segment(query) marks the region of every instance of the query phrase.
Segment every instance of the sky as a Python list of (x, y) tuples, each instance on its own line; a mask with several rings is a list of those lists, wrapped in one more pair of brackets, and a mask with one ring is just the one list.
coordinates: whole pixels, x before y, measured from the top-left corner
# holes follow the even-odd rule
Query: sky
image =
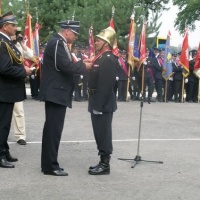
[[(162, 24), (160, 28), (158, 37), (167, 37), (167, 34), (170, 29), (171, 34), (171, 38), (170, 43), (172, 46), (177, 46), (182, 45), (183, 39), (183, 35), (180, 34), (174, 27), (174, 22), (176, 18), (178, 12), (178, 8), (177, 6), (173, 6), (172, 3), (169, 3), (170, 8), (168, 11), (164, 11), (162, 14), (162, 15), (158, 21), (161, 22), (162, 22)], [(199, 21), (195, 23), (196, 25), (196, 30), (192, 32), (193, 31), (189, 31), (189, 35), (188, 39), (189, 45), (191, 48), (196, 48), (199, 46), (200, 38), (200, 21)]]

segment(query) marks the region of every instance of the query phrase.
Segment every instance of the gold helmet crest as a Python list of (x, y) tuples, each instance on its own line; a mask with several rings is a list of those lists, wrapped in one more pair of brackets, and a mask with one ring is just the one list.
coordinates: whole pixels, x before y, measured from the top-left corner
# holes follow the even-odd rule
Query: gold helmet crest
[(114, 43), (116, 38), (116, 34), (115, 30), (111, 27), (109, 27), (103, 30), (97, 35), (95, 36), (105, 41), (113, 48)]

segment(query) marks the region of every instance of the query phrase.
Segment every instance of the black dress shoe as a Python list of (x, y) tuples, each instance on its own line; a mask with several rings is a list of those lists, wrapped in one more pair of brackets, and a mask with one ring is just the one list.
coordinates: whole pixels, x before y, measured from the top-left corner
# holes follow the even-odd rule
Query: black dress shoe
[(91, 169), (89, 169), (88, 173), (91, 175), (106, 175), (110, 174), (110, 166), (104, 163), (102, 163), (98, 164), (95, 168)]
[(20, 145), (26, 145), (27, 144), (25, 140), (21, 139), (16, 142)]
[(3, 157), (0, 161), (0, 167), (5, 168), (14, 168), (15, 166), (9, 162), (4, 158)]
[(10, 153), (7, 153), (9, 154), (5, 154), (7, 155), (5, 156), (7, 161), (10, 162), (17, 162), (19, 160), (16, 158), (12, 157)]
[(68, 173), (61, 169), (57, 169), (59, 170), (51, 171), (46, 171), (42, 172), (46, 175), (50, 175), (59, 176), (68, 176)]
[[(65, 170), (62, 168), (58, 168), (63, 171)], [(41, 168), (41, 172), (44, 172), (43, 168), (42, 170)]]

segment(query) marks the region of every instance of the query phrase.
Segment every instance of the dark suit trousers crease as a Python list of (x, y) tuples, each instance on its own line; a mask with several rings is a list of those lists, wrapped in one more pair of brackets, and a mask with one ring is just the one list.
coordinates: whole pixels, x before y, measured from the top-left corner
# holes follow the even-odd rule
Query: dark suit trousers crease
[(11, 123), (13, 110), (14, 104), (15, 103), (6, 103), (0, 102), (0, 158), (6, 157), (5, 156), (5, 154), (8, 153), (9, 149), (9, 147), (7, 141), (9, 135)]
[(91, 116), (92, 123), (94, 135), (96, 142), (99, 156), (100, 155), (108, 155), (112, 154), (113, 149), (112, 142), (112, 122), (113, 114), (112, 112), (110, 113), (104, 113), (100, 115), (96, 115), (92, 113)]
[(65, 116), (66, 112), (66, 106), (64, 106), (54, 103), (46, 101), (45, 104), (45, 110), (46, 120), (44, 125), (42, 143), (42, 144), (41, 167), (43, 171), (53, 171), (59, 169), (59, 165), (57, 160), (60, 141), (63, 129)]

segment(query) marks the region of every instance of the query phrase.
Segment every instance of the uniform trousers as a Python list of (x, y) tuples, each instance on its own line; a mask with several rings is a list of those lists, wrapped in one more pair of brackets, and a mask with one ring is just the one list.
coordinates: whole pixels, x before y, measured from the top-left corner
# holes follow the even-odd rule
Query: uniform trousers
[(156, 82), (156, 88), (158, 96), (158, 98), (162, 98), (162, 94), (163, 94), (162, 90), (164, 86), (164, 79), (157, 79), (155, 80)]
[(118, 100), (126, 101), (127, 91), (127, 82), (129, 81), (125, 80), (119, 80), (118, 83)]
[(17, 141), (21, 139), (26, 140), (26, 135), (25, 122), (25, 118), (23, 105), (23, 101), (21, 102), (17, 102), (14, 104), (13, 115), (13, 124), (14, 134)]
[(174, 83), (174, 93), (175, 101), (183, 99), (182, 98), (182, 80), (175, 80)]
[(9, 134), (11, 125), (12, 115), (13, 111), (14, 103), (8, 103), (0, 102), (0, 159), (5, 157), (5, 156), (9, 151), (9, 147), (7, 141)]
[(95, 114), (91, 113), (91, 117), (93, 129), (94, 135), (96, 141), (98, 152), (99, 150), (98, 155), (108, 155), (112, 154), (113, 149), (112, 142), (112, 124), (113, 112), (109, 112), (111, 113)]
[(46, 117), (43, 130), (42, 145), (41, 161), (41, 165), (42, 171), (47, 171), (45, 172), (57, 170), (60, 168), (57, 159), (58, 155), (58, 151), (60, 143), (62, 133), (63, 129), (65, 116), (66, 112), (66, 106), (61, 105), (51, 102), (46, 101), (45, 104), (45, 115)]

